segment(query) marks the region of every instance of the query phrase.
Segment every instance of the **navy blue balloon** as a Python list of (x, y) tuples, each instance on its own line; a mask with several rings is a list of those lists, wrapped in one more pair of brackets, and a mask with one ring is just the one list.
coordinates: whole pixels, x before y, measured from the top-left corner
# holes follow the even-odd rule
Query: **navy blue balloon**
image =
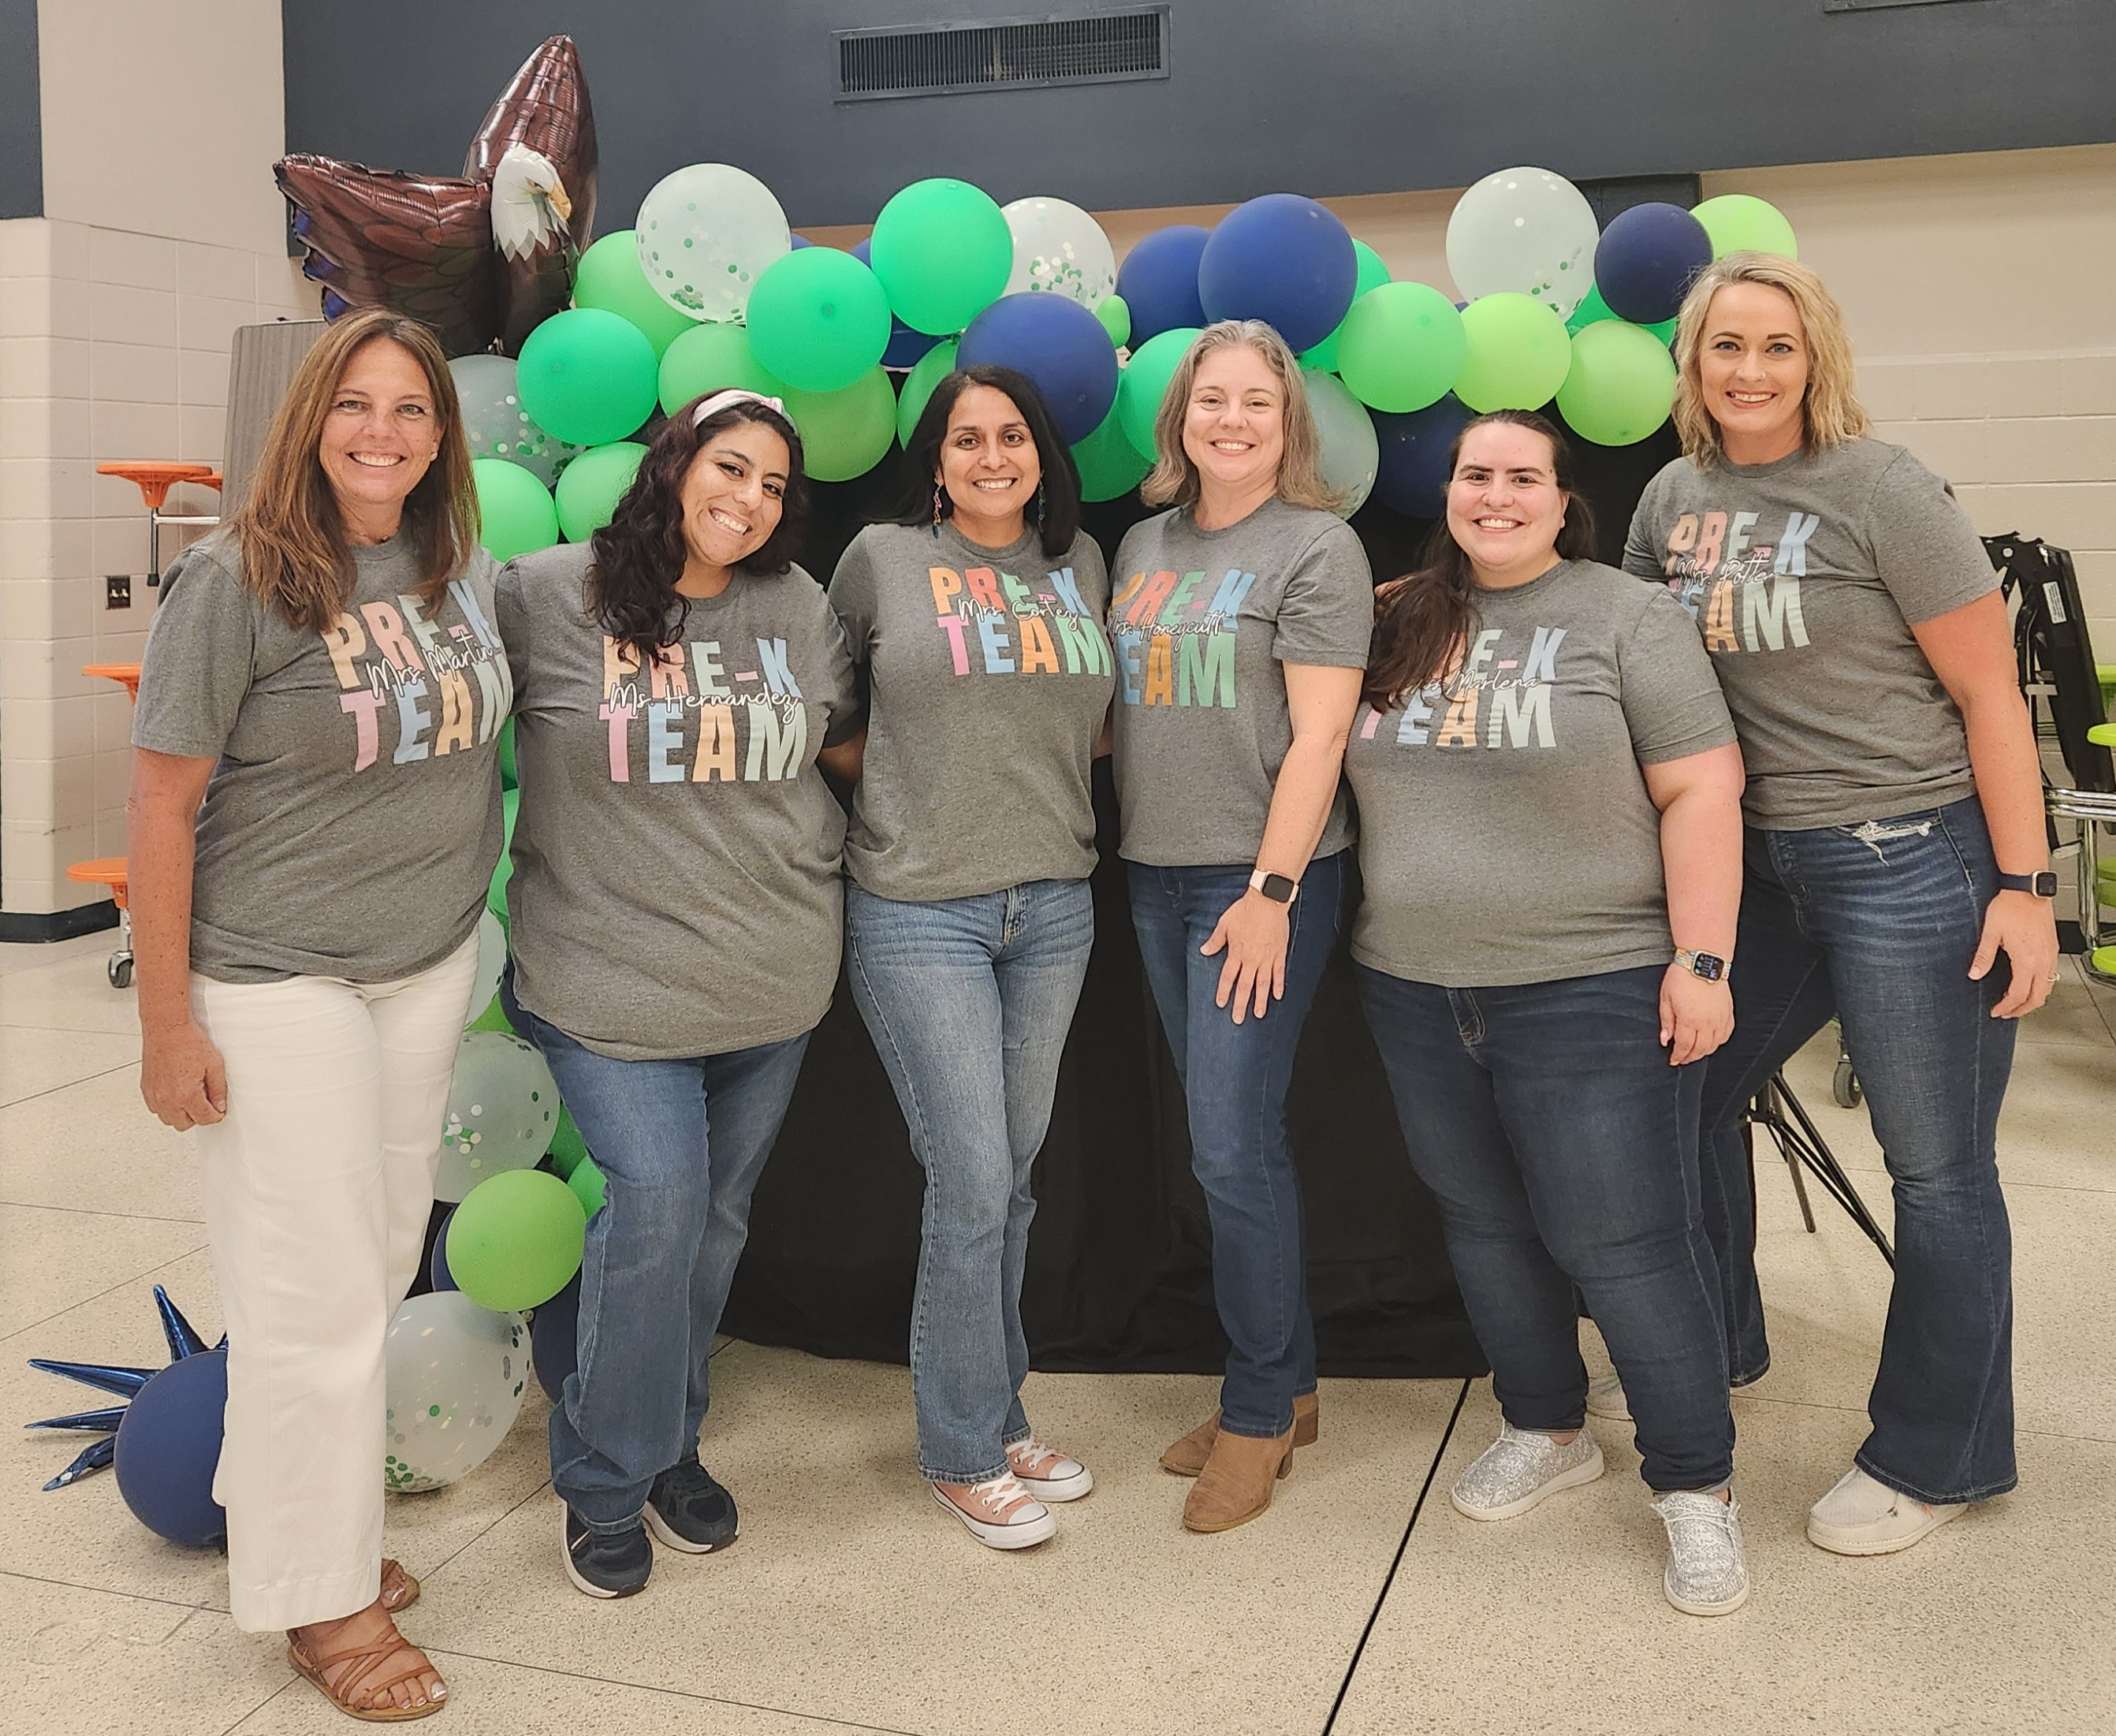
[(1099, 427), (1115, 403), (1120, 372), (1115, 348), (1107, 332), (1092, 312), (1068, 297), (1050, 291), (1026, 291), (1003, 297), (977, 315), (959, 339), (958, 367), (995, 364), (1016, 369), (1035, 382), (1068, 445), (1079, 443)]
[(1603, 233), (1594, 257), (1595, 283), (1609, 308), (1621, 319), (1640, 325), (1657, 324), (1675, 316), (1690, 283), (1713, 260), (1714, 245), (1704, 225), (1690, 213), (1673, 205), (1657, 202), (1635, 205), (1614, 218)]
[(1350, 233), (1335, 214), (1313, 200), (1290, 193), (1275, 193), (1248, 200), (1227, 215), (1211, 233), (1201, 254), (1198, 277), (1200, 301), (1208, 321), (1254, 318), (1270, 324), (1296, 353), (1322, 342), (1341, 322), (1357, 291), (1358, 259)]
[(797, 232), (789, 232), (790, 251), (799, 251), (816, 245), (811, 239)]
[(1378, 465), (1372, 495), (1396, 513), (1415, 518), (1435, 518), (1443, 514), (1449, 472), (1449, 454), (1455, 438), (1472, 414), (1451, 393), (1429, 407), (1406, 413), (1370, 412), (1379, 442)]
[(122, 1496), (140, 1523), (169, 1541), (193, 1548), (210, 1544), (226, 1535), (226, 1511), (213, 1499), (212, 1485), (221, 1448), (227, 1393), (227, 1353), (218, 1350), (193, 1354), (156, 1373), (132, 1399), (117, 1429), (114, 1472)]
[(862, 264), (872, 267), (871, 251), (871, 238), (864, 238), (856, 243), (848, 251)]
[(535, 1309), (530, 1325), (532, 1367), (540, 1384), (554, 1405), (562, 1402), (565, 1379), (577, 1370), (580, 1280), (577, 1273), (559, 1292)]
[(1210, 232), (1197, 225), (1172, 225), (1149, 233), (1133, 247), (1119, 268), (1116, 292), (1131, 312), (1129, 347), (1134, 352), (1151, 338), (1171, 329), (1202, 327), (1207, 321), (1198, 294), (1198, 265)]
[(455, 1291), (460, 1287), (453, 1278), (448, 1262), (446, 1250), (448, 1230), (454, 1215), (454, 1208), (451, 1207), (435, 1235), (427, 1273), (433, 1292)]
[(909, 370), (930, 350), (943, 340), (939, 336), (918, 332), (893, 315), (891, 334), (881, 362), (886, 370)]

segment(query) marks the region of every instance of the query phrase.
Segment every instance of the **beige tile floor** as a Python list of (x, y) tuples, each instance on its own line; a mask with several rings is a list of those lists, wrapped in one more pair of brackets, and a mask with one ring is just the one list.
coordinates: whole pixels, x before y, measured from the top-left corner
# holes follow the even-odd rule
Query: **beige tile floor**
[[(538, 1405), (473, 1478), (434, 1494), (392, 1499), (390, 1545), (429, 1587), (407, 1626), (448, 1672), (455, 1698), (436, 1730), (798, 1736), (867, 1730), (950, 1736), (1576, 1732), (2082, 1732), (2116, 1729), (2116, 1621), (2108, 1591), (2116, 1526), (2116, 1305), (2105, 1275), (2116, 1242), (2116, 992), (2090, 988), (2071, 965), (2058, 997), (2025, 1029), (2001, 1144), (2016, 1230), (2021, 1488), (1898, 1558), (1846, 1562), (1805, 1543), (1802, 1516), (1855, 1448), (1888, 1288), (1884, 1267), (1834, 1207), (1817, 1196), (1818, 1234), (1805, 1233), (1783, 1170), (1762, 1166), (1760, 1262), (1773, 1311), (1774, 1370), (1738, 1402), (1741, 1495), (1756, 1592), (1746, 1610), (1719, 1623), (1680, 1617), (1659, 1597), (1660, 1542), (1623, 1430), (1598, 1423), (1612, 1473), (1513, 1526), (1473, 1526), (1447, 1508), (1444, 1486), (1496, 1426), (1485, 1382), (1327, 1382), (1326, 1430), (1263, 1520), (1217, 1540), (1189, 1538), (1175, 1523), (1182, 1488), (1152, 1466), (1157, 1448), (1210, 1405), (1211, 1383), (1191, 1377), (1034, 1377), (1030, 1394), (1040, 1428), (1092, 1461), (1101, 1485), (1048, 1547), (1018, 1559), (985, 1553), (932, 1512), (913, 1475), (904, 1371), (729, 1344), (706, 1453), (744, 1503), (742, 1546), (709, 1560), (665, 1555), (647, 1595), (614, 1606), (579, 1598), (559, 1576)], [(104, 984), (99, 935), (54, 948), (0, 947), (0, 1416), (24, 1420), (92, 1401), (25, 1365), (28, 1355), (159, 1361), (150, 1287), (161, 1281), (210, 1335), (219, 1319), (185, 1144), (140, 1108), (131, 1000)], [(68, 1442), (1, 1427), (0, 1731), (328, 1733), (351, 1728), (287, 1669), (279, 1646), (230, 1627), (218, 1557), (163, 1546), (130, 1519), (108, 1476), (44, 1494)], [(1791, 1069), (1793, 1082), (1884, 1224), (1887, 1190), (1864, 1115), (1830, 1105), (1827, 1038)]]

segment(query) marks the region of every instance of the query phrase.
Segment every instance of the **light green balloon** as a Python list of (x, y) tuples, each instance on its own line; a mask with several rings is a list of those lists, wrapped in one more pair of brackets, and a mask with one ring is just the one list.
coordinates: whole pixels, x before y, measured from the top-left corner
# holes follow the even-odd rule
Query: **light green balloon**
[(586, 1218), (591, 1219), (606, 1201), (606, 1179), (590, 1154), (584, 1149), (565, 1183), (581, 1206)]
[(1096, 316), (1110, 336), (1114, 347), (1121, 349), (1129, 343), (1131, 332), (1131, 315), (1128, 303), (1120, 297), (1113, 294), (1104, 298), (1095, 310)]
[(501, 1312), (536, 1306), (562, 1290), (582, 1264), (586, 1217), (581, 1201), (565, 1182), (539, 1169), (502, 1172), (481, 1181), (463, 1199), (451, 1218), (446, 1239), (448, 1269), (462, 1292), (482, 1307)]
[(1118, 499), (1136, 487), (1151, 468), (1153, 461), (1136, 450), (1125, 434), (1116, 405), (1093, 432), (1071, 449), (1079, 475), (1083, 500), (1098, 502)]
[(575, 306), (600, 309), (618, 314), (639, 329), (652, 345), (658, 358), (675, 338), (694, 328), (695, 320), (664, 299), (648, 282), (639, 264), (636, 233), (628, 229), (605, 235), (579, 256), (573, 293)]
[(907, 374), (896, 408), (896, 427), (899, 442), (908, 449), (918, 421), (941, 381), (955, 368), (959, 343), (951, 338), (936, 345), (916, 362)]
[(672, 414), (701, 395), (722, 389), (739, 388), (771, 396), (783, 395), (784, 385), (757, 361), (746, 329), (738, 324), (706, 324), (696, 325), (674, 340), (661, 358), (659, 371), (659, 398), (665, 413)]
[(807, 392), (826, 393), (844, 389), (881, 360), (892, 332), (889, 302), (874, 273), (851, 254), (830, 247), (812, 246), (785, 253), (763, 272), (751, 291), (745, 316), (751, 345), (759, 363), (788, 384)]
[(1456, 398), (1479, 413), (1504, 408), (1537, 409), (1551, 401), (1565, 381), (1571, 364), (1571, 341), (1561, 316), (1547, 303), (1518, 292), (1501, 292), (1474, 300), (1460, 315), (1468, 344), (1466, 357), (1452, 389)]
[(512, 871), (511, 843), (516, 824), (520, 797), (518, 790), (504, 790), (502, 795), (503, 818), (503, 847), (489, 886), (486, 905), (504, 928), (508, 921), (506, 893)]
[(1677, 370), (1666, 347), (1651, 330), (1612, 319), (1594, 323), (1573, 337), (1569, 372), (1555, 399), (1568, 427), (1586, 440), (1603, 446), (1626, 446), (1647, 438), (1668, 419), (1676, 390)]
[(582, 1160), (588, 1156), (584, 1138), (568, 1110), (562, 1103), (549, 1155), (554, 1171), (563, 1179), (569, 1180)]
[(1463, 317), (1441, 291), (1422, 283), (1405, 282), (1381, 284), (1354, 302), (1336, 336), (1338, 371), (1353, 395), (1369, 408), (1392, 412), (1414, 412), (1439, 401), (1454, 384), (1469, 351)]
[(481, 541), (494, 559), (504, 563), (519, 555), (553, 546), (559, 541), (559, 521), (552, 495), (535, 475), (523, 467), (503, 459), (483, 458), (472, 462), (481, 520)]
[[(1591, 288), (1588, 295), (1566, 320), (1566, 331), (1576, 335), (1588, 325), (1619, 318), (1602, 297), (1598, 287)], [(1679, 324), (1679, 319), (1672, 319), (1643, 326), (1640, 329), (1651, 332), (1665, 344), (1670, 344)]]
[(1158, 334), (1132, 352), (1120, 378), (1116, 407), (1124, 432), (1136, 450), (1151, 459), (1155, 453), (1154, 426), (1172, 378), (1190, 346), (1200, 334), (1200, 329), (1178, 327)]
[(613, 520), (619, 502), (629, 486), (649, 448), (639, 443), (623, 441), (592, 449), (575, 458), (561, 474), (555, 490), (555, 504), (561, 528), (568, 541), (582, 542)]
[(958, 333), (1004, 291), (1013, 269), (1013, 233), (1000, 206), (981, 190), (961, 180), (936, 177), (904, 187), (884, 205), (874, 224), (869, 248), (872, 267), (896, 315), (915, 330), (937, 336)]
[(1760, 198), (1743, 194), (1726, 194), (1707, 200), (1692, 210), (1692, 214), (1704, 225), (1713, 245), (1715, 260), (1734, 252), (1753, 251), (1797, 259), (1796, 241), (1792, 224), (1775, 206)]
[(877, 364), (851, 386), (830, 394), (807, 393), (789, 387), (783, 394), (788, 414), (802, 435), (807, 475), (819, 481), (844, 481), (864, 474), (886, 455), (896, 435), (897, 399), (886, 371)]
[[(1354, 242), (1358, 267), (1353, 305), (1370, 291), (1392, 281), (1387, 266), (1368, 245), (1355, 238)], [(1338, 371), (1338, 341), (1345, 324), (1341, 320), (1338, 327), (1318, 343), (1300, 355), (1299, 359), (1303, 370), (1335, 372)]]
[(595, 308), (576, 308), (554, 314), (540, 323), (523, 342), (517, 365), (517, 387), (522, 407), (535, 421), (558, 440), (585, 448), (622, 440), (643, 426), (655, 407), (657, 363), (653, 345), (639, 328), (617, 314)]

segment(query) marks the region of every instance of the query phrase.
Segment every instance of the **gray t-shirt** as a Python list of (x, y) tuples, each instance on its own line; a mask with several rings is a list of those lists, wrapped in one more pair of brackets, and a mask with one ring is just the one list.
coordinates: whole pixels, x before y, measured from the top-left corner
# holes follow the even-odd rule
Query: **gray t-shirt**
[[(1272, 499), (1232, 526), (1209, 532), (1197, 528), (1188, 509), (1176, 509), (1133, 527), (1120, 546), (1109, 624), (1120, 669), (1113, 738), (1122, 817), (1120, 853), (1126, 859), (1157, 867), (1252, 863), (1262, 843), (1277, 775), (1293, 739), (1282, 664), (1364, 668), (1373, 617), (1372, 572), (1355, 532), (1332, 513)], [(1352, 840), (1348, 804), (1341, 785), (1315, 853), (1319, 859), (1342, 850)]]
[(509, 665), (492, 615), (496, 564), (478, 549), (430, 613), (416, 601), (422, 576), (407, 538), (352, 550), (356, 577), (347, 606), (325, 634), (296, 628), (259, 601), (240, 579), (240, 549), (232, 531), (221, 530), (184, 551), (166, 576), (145, 653), (131, 742), (151, 752), (217, 760), (197, 818), (191, 941), (191, 968), (218, 981), (255, 983), (307, 974), (379, 983), (414, 975), (444, 959), (474, 931), (501, 845), (500, 783), (496, 743), (513, 699)]
[(1759, 827), (1800, 831), (1861, 822), (1954, 802), (1974, 792), (1962, 719), (1909, 629), (1996, 590), (1999, 581), (1976, 532), (1945, 484), (1900, 446), (1861, 438), (1820, 452), (1754, 467), (1672, 461), (1649, 484), (1631, 524), (1623, 564), (1631, 573), (1662, 578), (1695, 617), (1723, 684), (1748, 768), (1744, 814)]
[(818, 751), (858, 727), (852, 672), (841, 633), (820, 587), (798, 566), (774, 578), (737, 574), (720, 596), (688, 602), (678, 641), (647, 675), (586, 611), (589, 546), (569, 544), (517, 558), (499, 575), (499, 614), (518, 683), (515, 753), (520, 794), (508, 898), (516, 993), (523, 1007), (600, 1054), (628, 1061), (721, 1054), (787, 1039), (815, 1027), (830, 1002), (841, 946), (843, 813), (815, 764)]
[(848, 871), (867, 892), (902, 901), (932, 901), (982, 894), (1034, 881), (1084, 879), (1096, 865), (1091, 790), (1092, 757), (1111, 699), (1112, 661), (1101, 623), (1109, 591), (1099, 549), (1083, 532), (1061, 557), (1046, 557), (1036, 532), (1002, 550), (979, 547), (944, 523), (937, 536), (928, 527), (876, 524), (861, 532), (840, 559), (829, 592), (854, 657), (867, 674), (868, 733), (845, 852)]
[(1454, 679), (1410, 693), (1382, 714), (1363, 702), (1355, 720), (1345, 770), (1359, 804), (1364, 900), (1355, 920), (1351, 948), (1357, 960), (1392, 976), (1459, 988), (1548, 982), (1670, 962), (1672, 952), (1659, 842), (1659, 819), (1639, 767), (1691, 756), (1732, 742), (1735, 734), (1710, 663), (1673, 601), (1600, 564), (1574, 560), (1516, 588), (1478, 593), (1479, 621)]

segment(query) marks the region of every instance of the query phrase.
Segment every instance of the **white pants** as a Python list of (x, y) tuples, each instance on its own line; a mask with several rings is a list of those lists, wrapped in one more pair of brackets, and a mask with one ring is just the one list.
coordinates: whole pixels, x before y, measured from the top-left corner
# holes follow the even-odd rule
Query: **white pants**
[(356, 1613), (378, 1596), (383, 1534), (385, 1329), (416, 1275), (429, 1220), (447, 1097), (477, 963), (475, 937), (438, 965), (402, 981), (371, 985), (311, 976), (251, 985), (191, 978), (192, 1011), (227, 1064), (228, 1110), (223, 1121), (198, 1130), (205, 1162), (205, 1215), (230, 1342), (225, 1436), (213, 1491), (228, 1512), (231, 1608), (237, 1626), (249, 1632), (292, 1628)]

